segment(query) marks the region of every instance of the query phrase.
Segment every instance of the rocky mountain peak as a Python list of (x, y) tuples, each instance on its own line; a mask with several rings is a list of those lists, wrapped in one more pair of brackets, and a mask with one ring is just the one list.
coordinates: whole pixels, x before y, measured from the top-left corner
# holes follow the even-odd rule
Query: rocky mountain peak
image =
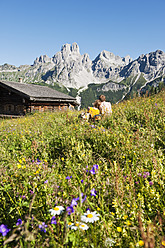
[(39, 64), (45, 63), (52, 62), (52, 58), (50, 58), (46, 55), (41, 55), (41, 56), (36, 58), (34, 62), (34, 65)]

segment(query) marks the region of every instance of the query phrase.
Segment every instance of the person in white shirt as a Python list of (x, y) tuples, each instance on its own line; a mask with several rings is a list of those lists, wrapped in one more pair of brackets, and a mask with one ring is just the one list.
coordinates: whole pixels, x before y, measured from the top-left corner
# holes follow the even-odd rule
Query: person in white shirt
[(112, 114), (112, 110), (111, 103), (110, 102), (106, 102), (106, 97), (104, 95), (100, 95), (99, 99), (101, 102), (100, 108), (102, 116), (103, 115), (111, 115)]

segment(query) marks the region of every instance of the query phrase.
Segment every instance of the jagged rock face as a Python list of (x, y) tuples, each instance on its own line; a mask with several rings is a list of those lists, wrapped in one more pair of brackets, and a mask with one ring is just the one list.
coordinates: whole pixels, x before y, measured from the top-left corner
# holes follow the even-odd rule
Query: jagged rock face
[(102, 91), (106, 91), (105, 92), (110, 90), (113, 91), (118, 91), (119, 90), (126, 89), (126, 86), (119, 84), (111, 82), (106, 84), (102, 87)]
[(104, 50), (99, 54), (93, 62), (92, 65), (92, 69), (95, 77), (100, 78), (98, 79), (106, 81), (107, 79), (116, 80), (116, 81), (120, 80), (119, 75), (120, 70), (126, 65), (132, 61), (132, 60), (129, 55), (124, 58), (119, 57), (121, 56), (117, 56), (110, 52)]
[(149, 54), (139, 56), (139, 58), (138, 59), (133, 61), (123, 68), (120, 72), (120, 76), (123, 77), (129, 77), (130, 75), (134, 75), (133, 76), (137, 74), (143, 73), (146, 80), (150, 80), (161, 75), (162, 72), (164, 75), (165, 65), (165, 54), (163, 51), (157, 50), (157, 51), (149, 53)]
[[(61, 51), (56, 53), (51, 59), (46, 55), (42, 55), (36, 59), (32, 65), (24, 65), (17, 67), (11, 65), (5, 64), (0, 67), (0, 71), (2, 74), (0, 75), (1, 79), (10, 80), (16, 81), (18, 77), (22, 77), (24, 82), (44, 82), (48, 84), (52, 85), (56, 83), (67, 88), (77, 88), (75, 89), (85, 88), (91, 83), (104, 83), (110, 80), (118, 84), (106, 84), (105, 89), (102, 90), (110, 90), (114, 91), (121, 90), (122, 85), (120, 85), (120, 81), (130, 76), (134, 76), (139, 75), (143, 72), (143, 77), (148, 81), (153, 79), (165, 73), (165, 53), (159, 50), (152, 52), (148, 54), (139, 56), (139, 58), (133, 61), (132, 60), (129, 55), (123, 58), (117, 56), (110, 52), (104, 50), (98, 55), (94, 61), (91, 61), (88, 54), (81, 55), (77, 43), (71, 44), (66, 44), (62, 46)], [(5, 72), (7, 76), (5, 78)]]
[(92, 62), (89, 58), (88, 54), (81, 55), (79, 51), (79, 47), (78, 47), (77, 43), (73, 43), (72, 45), (68, 44), (63, 45), (61, 51), (56, 54), (52, 59), (54, 63), (54, 69), (55, 73), (53, 79), (54, 82), (62, 83), (65, 87), (70, 87), (77, 88), (84, 87), (89, 84), (89, 82), (95, 81), (95, 79), (92, 74), (91, 66)]

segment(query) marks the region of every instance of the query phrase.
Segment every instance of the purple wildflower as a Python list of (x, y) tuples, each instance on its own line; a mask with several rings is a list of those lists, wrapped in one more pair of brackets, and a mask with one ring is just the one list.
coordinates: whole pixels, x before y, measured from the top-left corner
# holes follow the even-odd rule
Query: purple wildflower
[(69, 177), (68, 175), (65, 179), (69, 179), (68, 180), (72, 178), (72, 176)]
[(11, 229), (8, 229), (7, 225), (2, 224), (1, 226), (0, 224), (0, 233), (3, 235), (1, 236), (6, 236), (7, 234)]
[(95, 169), (93, 166), (92, 168), (89, 172), (92, 174), (96, 174)]
[(135, 184), (139, 184), (138, 180), (137, 182), (136, 180)]
[(17, 221), (16, 226), (17, 224), (17, 226), (22, 224), (22, 220), (19, 218)]
[(40, 230), (44, 232), (46, 232), (46, 228), (47, 226), (44, 221), (43, 223), (39, 225)]
[(77, 198), (73, 198), (71, 203), (71, 207), (77, 206), (77, 201), (78, 199)]
[(44, 181), (45, 184), (49, 182), (48, 181), (47, 179), (46, 181)]
[(56, 217), (54, 215), (51, 219), (51, 224), (57, 224)]
[(86, 200), (87, 196), (85, 194), (84, 199), (82, 197), (82, 203)]
[(94, 188), (91, 190), (91, 196), (96, 196), (96, 192), (97, 193)]
[(82, 184), (84, 180), (81, 180), (81, 182)]
[(150, 180), (149, 185), (152, 186), (153, 184), (152, 180), (151, 182)]
[(94, 169), (98, 170), (98, 166), (99, 165), (95, 164), (93, 166)]
[(68, 216), (69, 215), (74, 212), (74, 208), (72, 206), (68, 206), (70, 207), (67, 207), (66, 211), (68, 212)]
[(136, 174), (139, 176), (142, 176), (142, 174), (140, 173)]

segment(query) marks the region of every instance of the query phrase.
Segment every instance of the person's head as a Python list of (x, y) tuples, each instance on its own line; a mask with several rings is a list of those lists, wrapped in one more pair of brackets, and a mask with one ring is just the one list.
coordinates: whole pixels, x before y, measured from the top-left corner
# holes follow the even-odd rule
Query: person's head
[(100, 95), (99, 98), (100, 101), (102, 102), (106, 101), (106, 97), (104, 95)]
[(100, 100), (96, 100), (93, 104), (94, 107), (100, 109), (101, 101)]

